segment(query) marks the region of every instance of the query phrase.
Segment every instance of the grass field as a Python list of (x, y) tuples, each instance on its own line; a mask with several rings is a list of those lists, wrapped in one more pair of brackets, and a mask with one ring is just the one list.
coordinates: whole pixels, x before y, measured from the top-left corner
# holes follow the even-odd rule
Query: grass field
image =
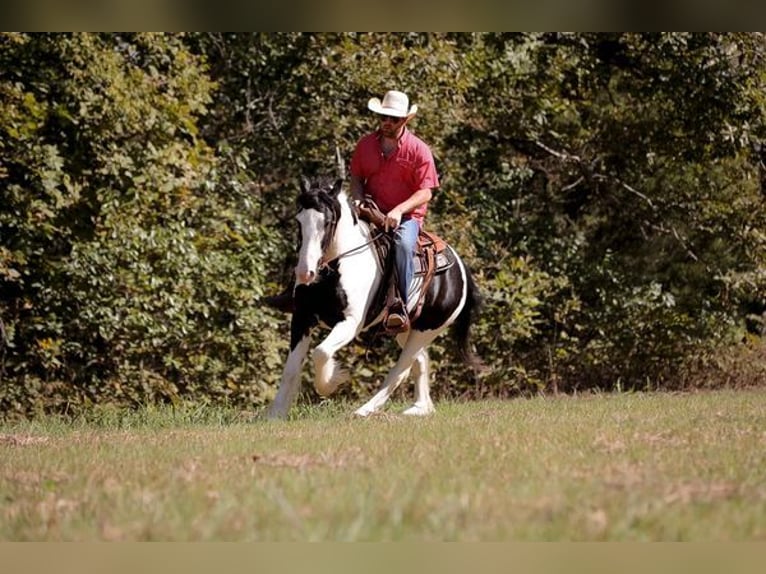
[(389, 412), (360, 421), (349, 414), (356, 405), (334, 402), (298, 409), (287, 422), (250, 421), (248, 414), (202, 407), (155, 409), (132, 412), (98, 411), (84, 420), (66, 422), (55, 418), (0, 424), (0, 540), (69, 541), (123, 540), (200, 541), (577, 541), (581, 540), (722, 541), (766, 540), (766, 389), (675, 394), (613, 394), (437, 404), (437, 414), (418, 420), (396, 414), (403, 405), (393, 404)]

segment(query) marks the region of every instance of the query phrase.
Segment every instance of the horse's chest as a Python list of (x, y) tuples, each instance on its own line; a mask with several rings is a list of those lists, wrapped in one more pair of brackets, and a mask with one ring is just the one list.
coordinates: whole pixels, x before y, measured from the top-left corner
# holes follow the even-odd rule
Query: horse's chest
[(322, 272), (318, 281), (309, 285), (300, 285), (296, 287), (295, 293), (296, 307), (307, 315), (312, 316), (319, 322), (331, 328), (344, 319), (348, 300), (347, 295), (340, 282), (340, 275), (335, 271), (330, 269)]

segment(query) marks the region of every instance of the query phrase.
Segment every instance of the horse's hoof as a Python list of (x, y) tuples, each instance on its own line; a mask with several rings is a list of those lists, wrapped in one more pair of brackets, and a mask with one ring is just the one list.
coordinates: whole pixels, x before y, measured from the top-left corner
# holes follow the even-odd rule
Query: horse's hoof
[(339, 383), (332, 381), (325, 383), (320, 383), (315, 381), (315, 389), (320, 396), (324, 397), (328, 397), (334, 393), (338, 389)]
[(426, 405), (418, 405), (416, 404), (411, 407), (405, 410), (402, 414), (410, 416), (426, 416), (434, 413), (435, 410), (432, 404)]
[(360, 417), (365, 418), (369, 416), (375, 412), (375, 411), (367, 407), (362, 406), (354, 412), (354, 415)]

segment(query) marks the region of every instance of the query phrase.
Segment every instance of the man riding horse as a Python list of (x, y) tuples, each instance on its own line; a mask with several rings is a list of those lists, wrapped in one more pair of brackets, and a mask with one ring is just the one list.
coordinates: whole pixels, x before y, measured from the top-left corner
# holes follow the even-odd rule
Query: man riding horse
[[(384, 230), (393, 232), (397, 295), (390, 302), (385, 322), (386, 331), (393, 333), (406, 331), (410, 325), (407, 309), (409, 288), (414, 274), (413, 259), (419, 234), (433, 190), (439, 188), (439, 181), (432, 153), (429, 146), (407, 129), (406, 124), (417, 114), (417, 105), (410, 106), (408, 96), (401, 91), (389, 90), (381, 99), (372, 97), (368, 102), (368, 109), (378, 115), (379, 126), (377, 130), (361, 138), (355, 146), (350, 165), (350, 190), (354, 200), (358, 203), (370, 198), (384, 214)], [(266, 303), (287, 312), (292, 307), (292, 288), (282, 294), (266, 298)]]

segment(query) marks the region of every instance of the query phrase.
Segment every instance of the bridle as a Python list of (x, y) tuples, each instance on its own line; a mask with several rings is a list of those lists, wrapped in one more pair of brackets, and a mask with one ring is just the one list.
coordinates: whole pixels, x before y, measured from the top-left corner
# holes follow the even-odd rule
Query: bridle
[[(357, 246), (339, 254), (331, 259), (326, 259), (324, 252), (326, 251), (336, 232), (338, 223), (340, 218), (341, 210), (336, 198), (333, 197), (323, 189), (314, 188), (312, 191), (317, 201), (311, 204), (303, 204), (303, 209), (318, 209), (324, 212), (326, 216), (329, 215), (329, 220), (325, 227), (324, 237), (322, 239), (322, 247), (323, 253), (318, 266), (318, 270), (321, 270), (344, 258), (351, 256), (374, 244), (382, 237), (386, 235), (385, 231), (380, 230), (373, 234), (372, 238)], [(358, 218), (353, 206), (350, 205), (355, 224), (359, 222)]]

